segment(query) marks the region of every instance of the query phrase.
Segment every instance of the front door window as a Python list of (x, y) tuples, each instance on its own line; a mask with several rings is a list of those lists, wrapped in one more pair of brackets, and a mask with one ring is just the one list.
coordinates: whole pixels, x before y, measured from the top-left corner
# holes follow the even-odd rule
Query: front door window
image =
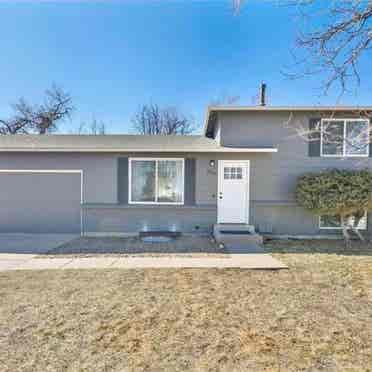
[(242, 179), (243, 177), (243, 168), (241, 167), (224, 167), (224, 179)]

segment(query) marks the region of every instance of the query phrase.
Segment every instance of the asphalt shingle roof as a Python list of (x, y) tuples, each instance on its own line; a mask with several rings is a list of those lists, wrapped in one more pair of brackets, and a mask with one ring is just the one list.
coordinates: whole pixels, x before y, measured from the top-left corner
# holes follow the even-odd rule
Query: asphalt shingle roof
[(246, 148), (224, 147), (219, 145), (216, 141), (202, 136), (191, 136), (139, 135), (4, 135), (0, 137), (0, 152), (34, 151), (79, 152), (181, 152), (249, 152), (257, 150), (263, 152), (275, 152), (277, 149), (269, 148), (252, 149)]

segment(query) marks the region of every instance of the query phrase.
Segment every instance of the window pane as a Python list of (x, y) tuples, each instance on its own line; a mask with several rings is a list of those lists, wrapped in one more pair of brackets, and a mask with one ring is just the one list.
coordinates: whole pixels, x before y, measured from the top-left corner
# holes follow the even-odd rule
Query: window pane
[(368, 126), (368, 121), (346, 121), (346, 155), (368, 155), (368, 145), (369, 141), (368, 139), (369, 135)]
[[(324, 215), (320, 217), (320, 228), (328, 228), (341, 229), (341, 220), (339, 216), (336, 216)], [(366, 230), (367, 228), (367, 212), (359, 221), (357, 228), (357, 229), (362, 230)], [(347, 222), (349, 226), (354, 224), (354, 217), (350, 217)]]
[(181, 161), (165, 160), (167, 161), (158, 161), (158, 202), (182, 202), (183, 188), (183, 162)]
[(231, 180), (238, 179), (242, 179), (243, 177), (242, 172), (242, 168), (240, 167), (225, 167), (224, 170), (224, 179), (233, 179)]
[(230, 168), (228, 167), (224, 167), (224, 179), (230, 179)]
[(131, 162), (131, 197), (132, 201), (137, 202), (155, 202), (155, 181), (156, 161), (146, 161), (136, 160)]
[(327, 228), (340, 228), (341, 226), (341, 222), (339, 217), (337, 216), (336, 216), (325, 215), (320, 217), (320, 227)]
[[(357, 229), (360, 230), (366, 230), (367, 228), (367, 212), (359, 221), (358, 226), (357, 224)], [(354, 223), (354, 217), (350, 217), (348, 223), (351, 225), (355, 224)]]
[(344, 121), (323, 121), (322, 126), (322, 151), (323, 155), (343, 155), (343, 147), (344, 125)]

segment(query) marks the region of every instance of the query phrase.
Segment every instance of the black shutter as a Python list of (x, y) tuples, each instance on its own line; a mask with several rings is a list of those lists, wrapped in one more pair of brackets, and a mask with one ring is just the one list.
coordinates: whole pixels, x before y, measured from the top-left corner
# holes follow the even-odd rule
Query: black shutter
[(184, 193), (184, 204), (187, 205), (195, 205), (195, 179), (196, 167), (196, 163), (195, 159), (188, 158), (186, 159), (185, 160), (185, 166), (184, 177), (185, 181), (184, 188), (185, 186)]
[(311, 118), (309, 121), (308, 145), (308, 153), (309, 157), (319, 157), (320, 155), (320, 128), (321, 118)]
[(118, 158), (118, 200), (120, 204), (128, 204), (128, 196), (129, 192), (128, 175), (129, 170), (128, 165), (128, 158), (124, 157), (120, 158)]

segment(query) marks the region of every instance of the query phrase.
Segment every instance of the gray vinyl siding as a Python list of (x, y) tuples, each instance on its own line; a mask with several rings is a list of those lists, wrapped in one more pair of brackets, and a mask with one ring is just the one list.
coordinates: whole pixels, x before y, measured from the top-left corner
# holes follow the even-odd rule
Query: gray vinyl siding
[(46, 170), (83, 170), (83, 203), (118, 203), (117, 186), (117, 155), (100, 153), (99, 154), (63, 153), (0, 153), (0, 169), (17, 169)]
[(180, 231), (186, 233), (210, 233), (217, 218), (217, 210), (215, 206), (196, 206), (192, 207), (184, 206), (163, 206), (118, 205), (114, 206), (110, 205), (106, 206), (102, 205), (84, 207), (84, 219), (85, 231), (89, 233), (134, 233), (144, 230), (165, 230)]
[[(217, 162), (218, 157), (214, 154), (209, 154), (207, 155), (200, 155), (196, 160), (195, 183), (196, 181), (196, 204), (216, 205), (217, 185), (217, 171), (218, 167)], [(210, 160), (214, 160), (216, 163), (214, 168), (209, 165)]]
[[(219, 118), (221, 125), (221, 143), (226, 146), (274, 146), (278, 148), (278, 152), (270, 155), (258, 154), (247, 154), (246, 158), (251, 160), (250, 189), (250, 209), (251, 223), (258, 227), (260, 226), (277, 234), (304, 235), (335, 233), (330, 230), (320, 230), (318, 226), (318, 218), (295, 204), (295, 189), (298, 176), (308, 172), (316, 172), (330, 168), (355, 169), (372, 168), (372, 158), (330, 158), (315, 156), (321, 148), (309, 150), (309, 141), (303, 138), (298, 133), (308, 129), (310, 120), (320, 116), (315, 113), (296, 113), (289, 122), (290, 113), (254, 113), (222, 112)], [(345, 113), (339, 117), (348, 117)]]

